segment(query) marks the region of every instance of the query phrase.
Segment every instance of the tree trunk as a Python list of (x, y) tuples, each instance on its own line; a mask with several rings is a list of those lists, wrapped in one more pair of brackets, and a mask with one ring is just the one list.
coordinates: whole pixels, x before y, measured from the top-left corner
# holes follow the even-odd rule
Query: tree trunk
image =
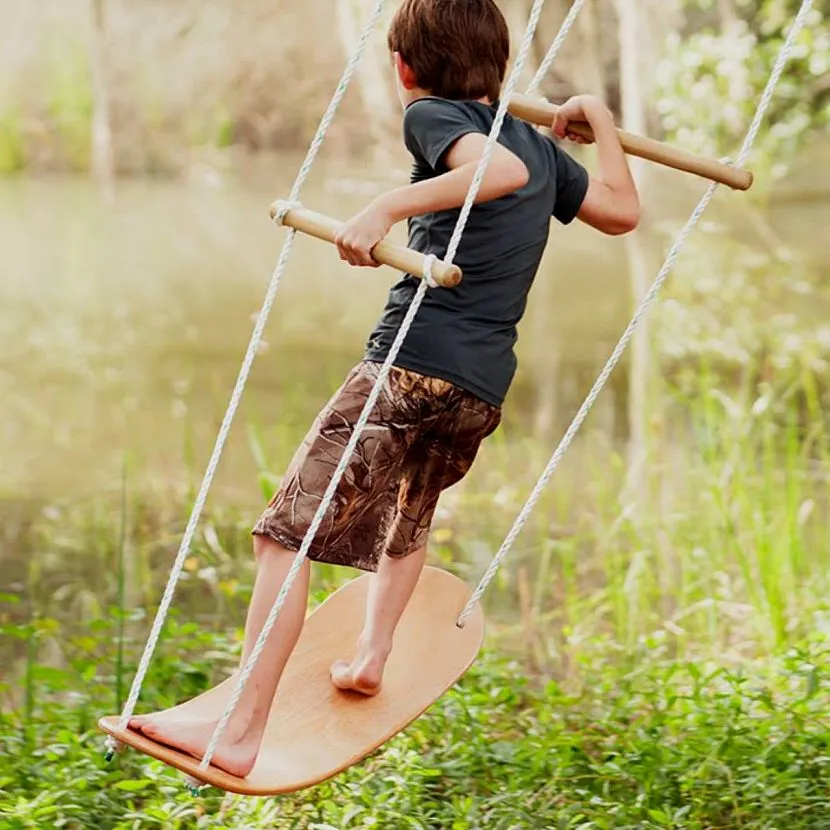
[[(619, 24), (620, 68), (620, 90), (622, 109), (622, 125), (625, 130), (642, 135), (647, 134), (646, 92), (646, 76), (641, 63), (644, 36), (648, 28), (642, 0), (617, 0)], [(643, 320), (631, 343), (628, 416), (629, 426), (627, 496), (634, 499), (644, 497), (646, 480), (645, 472), (648, 447), (649, 395), (651, 372), (650, 334), (648, 320)], [(648, 253), (646, 225), (642, 221), (640, 228), (625, 239), (634, 305), (639, 305), (648, 289), (654, 270)], [(630, 157), (629, 161), (638, 190), (642, 193), (645, 174), (645, 163), (640, 159)]]
[(601, 29), (601, 21), (599, 15), (597, 0), (587, 0), (578, 18), (579, 33), (581, 41), (578, 73), (582, 81), (582, 91), (600, 99), (603, 103), (607, 103), (607, 95), (605, 69), (602, 54), (600, 33)]
[[(535, 368), (536, 410), (534, 418), (534, 435), (547, 443), (559, 429), (560, 391), (563, 375), (563, 349), (560, 332), (551, 332), (548, 316), (555, 303), (554, 285), (550, 278), (534, 286), (534, 298), (541, 310), (536, 321), (535, 340), (540, 343), (548, 342), (549, 346), (536, 360)], [(577, 24), (569, 36), (578, 40), (577, 48), (572, 49), (572, 54), (576, 55), (576, 65), (567, 73), (574, 76), (576, 81), (574, 92), (596, 95), (603, 102), (607, 101), (605, 69), (600, 46), (600, 24), (597, 0), (588, 0), (577, 20)], [(557, 31), (568, 12), (569, 4), (562, 3), (561, 14), (558, 18)], [(574, 148), (565, 145), (565, 151), (574, 152)]]
[(106, 39), (105, 0), (92, 0), (91, 63), (93, 94), (94, 99), (92, 121), (92, 171), (107, 198), (112, 198), (115, 169), (110, 118)]
[[(357, 84), (366, 116), (369, 136), (375, 150), (381, 150), (385, 145), (385, 128), (394, 116), (395, 111), (393, 97), (390, 91), (387, 80), (391, 71), (387, 62), (387, 52), (384, 38), (381, 50), (380, 38), (376, 30), (367, 47), (357, 71)], [(371, 13), (374, 4), (373, 0), (337, 0), (336, 8), (339, 34), (345, 52), (349, 57), (356, 49), (365, 17)]]
[[(511, 57), (515, 58), (521, 46), (528, 24), (532, 3), (525, 0), (515, 1), (501, 7), (510, 30), (511, 50)], [(528, 87), (534, 76), (537, 64), (534, 59), (535, 55), (535, 49), (531, 49), (520, 76), (517, 91), (522, 92)], [(537, 42), (536, 38), (540, 27), (537, 28), (533, 43)]]

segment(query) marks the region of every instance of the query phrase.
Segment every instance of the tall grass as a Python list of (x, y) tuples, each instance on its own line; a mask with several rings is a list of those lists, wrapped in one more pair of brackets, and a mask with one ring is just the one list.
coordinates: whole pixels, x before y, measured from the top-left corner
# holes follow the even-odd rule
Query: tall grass
[[(680, 655), (716, 654), (738, 658), (777, 653), (808, 632), (814, 613), (825, 613), (828, 563), (825, 414), (812, 402), (802, 410), (789, 401), (730, 397), (710, 383), (712, 376), (704, 369), (694, 396), (674, 404), (665, 416), (676, 424), (672, 434), (651, 449), (647, 493), (634, 505), (621, 501), (625, 468), (614, 447), (586, 431), (553, 479), (485, 602), (488, 613), (503, 626), (503, 635), (527, 646), (541, 666), (576, 656), (584, 642), (601, 635), (633, 654), (648, 640), (668, 641)], [(119, 611), (123, 639), (128, 594), (133, 610), (154, 607), (187, 515), (198, 470), (194, 456), (191, 475), (181, 486), (154, 492), (138, 485), (128, 488), (126, 462), (122, 481), (109, 502), (49, 507), (16, 546), (39, 552), (30, 563), (28, 608), (82, 626), (112, 605)], [(474, 582), (506, 533), (552, 449), (535, 440), (517, 439), (504, 429), (484, 448), (471, 476), (443, 498), (433, 533), (433, 557)], [(252, 574), (249, 529), (262, 504), (212, 506), (203, 522), (188, 563), (179, 599), (186, 613), (217, 626), (241, 620)], [(290, 436), (284, 423), (271, 429), (249, 426), (249, 445), (258, 467), (263, 502), (277, 486), (286, 451), (303, 437), (299, 420)], [(320, 569), (321, 590), (349, 577), (334, 569)], [(127, 550), (132, 577), (127, 591)], [(130, 472), (130, 481), (140, 481), (140, 472)]]
[(127, 463), (126, 458), (122, 470), (122, 479), (120, 513), (120, 523), (116, 563), (116, 577), (117, 631), (116, 635), (117, 647), (115, 662), (115, 701), (116, 709), (120, 711), (125, 700), (124, 687), (124, 671), (125, 625), (127, 616), (126, 593), (126, 550), (127, 528), (128, 493)]
[(24, 168), (26, 160), (24, 131), (21, 114), (17, 106), (9, 106), (0, 110), (0, 174), (7, 174), (19, 172)]

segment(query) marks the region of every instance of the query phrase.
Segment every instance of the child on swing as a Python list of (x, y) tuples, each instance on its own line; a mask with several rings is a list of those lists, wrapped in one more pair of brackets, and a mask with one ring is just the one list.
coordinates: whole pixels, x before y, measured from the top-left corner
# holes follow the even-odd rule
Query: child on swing
[[(519, 323), (548, 238), (551, 215), (565, 225), (577, 218), (607, 234), (627, 233), (638, 225), (638, 196), (609, 111), (596, 99), (580, 95), (563, 104), (552, 127), (557, 138), (570, 137), (569, 122), (588, 121), (597, 142), (599, 174), (594, 178), (552, 141), (521, 120), (507, 116), (456, 258), (465, 278), (457, 288), (428, 291), (328, 512), (211, 762), (234, 776), (245, 777), (254, 765), (281, 676), (300, 634), (306, 613), (311, 559), (376, 572), (370, 590), (364, 628), (353, 652), (330, 668), (334, 685), (368, 695), (378, 694), (397, 625), (423, 569), (430, 525), (440, 493), (467, 475), (482, 440), (498, 427), (502, 405), (517, 366), (513, 350)], [(413, 158), (411, 184), (381, 195), (342, 227), (335, 241), (342, 259), (355, 266), (376, 266), (371, 250), (397, 222), (408, 220), (410, 248), (443, 258), (494, 120), (509, 55), (509, 29), (494, 0), (403, 0), (389, 28), (388, 41), (402, 107), (404, 141)], [(277, 492), (253, 529), (258, 570), (245, 630), (242, 666), (247, 660), (309, 526), (418, 285), (416, 279), (405, 275), (391, 290), (382, 316), (369, 340), (364, 357), (317, 418), (290, 465)], [(215, 726), (184, 704), (162, 713), (132, 718), (129, 725), (154, 740), (202, 758)]]

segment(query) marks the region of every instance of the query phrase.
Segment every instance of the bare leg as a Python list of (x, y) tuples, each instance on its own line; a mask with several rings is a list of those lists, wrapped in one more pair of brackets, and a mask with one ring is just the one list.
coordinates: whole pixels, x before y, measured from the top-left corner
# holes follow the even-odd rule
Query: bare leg
[(394, 632), (420, 577), (426, 558), (426, 546), (404, 557), (382, 556), (378, 571), (372, 578), (368, 596), (366, 618), (363, 631), (359, 639), (356, 656), (351, 662), (339, 661), (331, 666), (331, 681), (339, 688), (357, 691), (367, 695), (375, 695), (380, 691), (385, 664), (392, 649)]
[[(212, 761), (214, 765), (240, 777), (246, 776), (254, 765), (280, 678), (302, 630), (307, 605), (310, 563), (305, 560), (255, 668), (250, 676), (236, 709), (228, 723)], [(130, 725), (155, 740), (201, 758), (204, 754), (221, 713), (215, 706), (199, 705), (194, 701), (159, 714), (133, 719)], [(295, 555), (269, 538), (257, 536), (253, 542), (259, 563), (254, 590), (247, 617), (242, 660), (243, 666), (249, 657), (282, 585)]]

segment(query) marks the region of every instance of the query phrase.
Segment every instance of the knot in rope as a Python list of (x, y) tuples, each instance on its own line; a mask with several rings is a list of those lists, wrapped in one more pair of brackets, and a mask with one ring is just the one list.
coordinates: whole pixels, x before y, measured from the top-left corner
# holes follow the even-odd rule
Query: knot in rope
[(280, 200), (276, 202), (276, 210), (273, 221), (277, 226), (283, 226), (286, 214), (292, 210), (302, 208), (302, 204), (300, 201), (288, 199), (289, 200)]
[(437, 261), (437, 257), (432, 254), (428, 254), (425, 258), (423, 278), (429, 288), (436, 288), (440, 287), (433, 277), (433, 270), (434, 266)]
[(105, 741), (106, 757), (107, 762), (111, 761), (117, 753), (121, 752), (124, 748), (124, 744), (110, 735)]

